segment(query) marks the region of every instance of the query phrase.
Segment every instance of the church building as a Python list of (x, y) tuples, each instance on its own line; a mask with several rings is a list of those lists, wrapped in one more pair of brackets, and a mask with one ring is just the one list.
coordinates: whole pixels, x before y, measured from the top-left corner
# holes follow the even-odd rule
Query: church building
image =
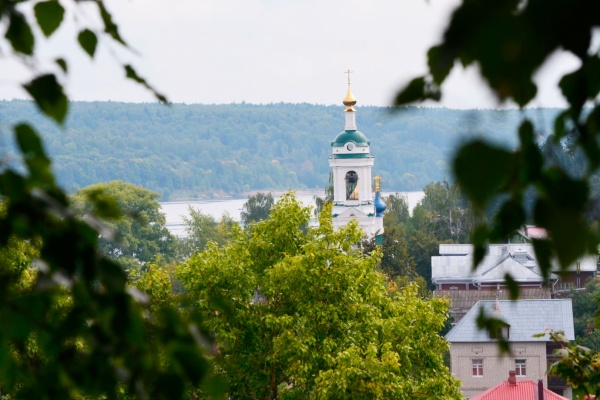
[(331, 144), (332, 151), (329, 160), (333, 181), (333, 224), (335, 229), (344, 226), (353, 219), (358, 221), (359, 226), (368, 238), (376, 237), (379, 244), (384, 230), (383, 225), (383, 212), (387, 208), (380, 195), (380, 178), (375, 176), (375, 194), (373, 194), (371, 172), (375, 158), (370, 152), (370, 142), (364, 134), (357, 130), (355, 105), (356, 100), (351, 91), (349, 75), (351, 71), (347, 71), (348, 75), (348, 86), (347, 93), (343, 101), (345, 118), (345, 129), (335, 139)]

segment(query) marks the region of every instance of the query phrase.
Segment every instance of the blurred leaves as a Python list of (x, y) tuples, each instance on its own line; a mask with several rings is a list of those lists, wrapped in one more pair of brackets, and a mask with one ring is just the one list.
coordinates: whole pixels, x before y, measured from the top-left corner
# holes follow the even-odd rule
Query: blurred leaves
[(9, 19), (9, 25), (5, 35), (6, 38), (10, 43), (14, 51), (27, 55), (32, 55), (34, 48), (34, 37), (30, 27), (23, 15), (15, 10), (8, 15)]
[(97, 45), (98, 41), (96, 35), (92, 31), (88, 29), (84, 29), (79, 33), (78, 37), (78, 41), (80, 45), (83, 49), (89, 56), (93, 58)]
[(513, 166), (513, 156), (510, 152), (482, 141), (474, 141), (460, 148), (456, 156), (454, 162), (454, 171), (464, 191), (471, 199), (475, 205), (481, 208), (485, 206), (494, 194), (501, 188), (505, 187), (514, 173)]
[(418, 101), (423, 101), (429, 99), (436, 100), (440, 100), (441, 94), (438, 87), (430, 82), (425, 78), (415, 78), (402, 90), (399, 92), (394, 101), (394, 105), (398, 106)]
[(46, 75), (41, 75), (34, 79), (29, 83), (24, 85), (25, 90), (30, 94), (35, 101), (42, 112), (53, 119), (58, 123), (62, 123), (66, 117), (68, 106), (68, 100), (66, 96), (63, 92), (62, 86), (58, 83), (54, 74), (44, 74)]
[[(0, 169), (0, 317), (6, 327), (0, 331), (0, 384), (3, 396), (25, 399), (121, 398), (131, 396), (138, 398), (183, 398), (189, 390), (197, 391), (213, 372), (205, 355), (208, 336), (198, 329), (198, 318), (194, 315), (183, 316), (176, 307), (165, 300), (170, 288), (165, 282), (165, 274), (152, 270), (139, 280), (155, 298), (150, 307), (139, 290), (129, 286), (126, 273), (120, 265), (100, 254), (98, 246), (102, 233), (78, 217), (65, 193), (57, 186), (40, 137), (29, 124), (21, 123), (14, 127), (15, 138), (24, 162), (24, 168), (15, 170), (4, 163)], [(60, 2), (53, 0), (43, 1), (15, 0), (0, 3), (0, 15), (8, 24), (5, 37), (14, 51), (25, 57), (17, 58), (34, 71), (34, 78), (23, 86), (43, 113), (59, 124), (64, 123), (69, 102), (55, 74), (38, 72), (32, 29), (25, 15), (34, 18), (45, 37), (51, 36), (62, 25), (65, 11)], [(114, 217), (122, 215), (114, 201), (96, 192), (90, 198), (100, 215)], [(96, 0), (106, 34), (121, 44), (125, 44), (102, 0)], [(94, 56), (98, 37), (85, 27), (77, 38), (87, 55)], [(67, 62), (61, 57), (54, 60), (63, 73), (67, 73)], [(212, 391), (216, 397), (223, 397), (222, 385), (212, 385)], [(33, 8), (33, 14), (21, 13), (19, 3)], [(154, 90), (133, 72), (133, 78), (147, 88)]]
[(113, 21), (112, 15), (110, 13), (107, 9), (104, 4), (102, 0), (97, 0), (96, 2), (99, 8), (100, 15), (104, 24), (104, 32), (109, 35), (112, 39), (121, 44), (127, 47), (127, 45), (123, 39), (120, 35), (118, 31), (118, 27)]
[(126, 73), (126, 77), (140, 84), (150, 90), (159, 101), (163, 103), (168, 102), (165, 96), (157, 92), (153, 87), (148, 84), (146, 80), (139, 76), (131, 65), (125, 65), (124, 68)]
[[(537, 94), (537, 87), (533, 80), (537, 72), (556, 51), (568, 51), (582, 63), (579, 69), (564, 75), (558, 85), (568, 102), (568, 108), (555, 119), (553, 136), (545, 138), (568, 148), (571, 153), (582, 152), (586, 157), (586, 168), (578, 174), (572, 174), (540, 151), (541, 132), (533, 123), (525, 119), (519, 130), (519, 148), (510, 151), (479, 141), (466, 142), (457, 151), (453, 167), (457, 179), (475, 206), (483, 208), (495, 203), (498, 211), (492, 221), (480, 225), (474, 231), (472, 239), (476, 246), (476, 263), (482, 259), (484, 244), (503, 241), (523, 224), (532, 224), (546, 229), (549, 238), (533, 241), (537, 260), (545, 280), (549, 276), (553, 263), (557, 260), (559, 272), (569, 268), (578, 258), (588, 254), (597, 254), (600, 241), (598, 219), (589, 214), (591, 198), (590, 183), (600, 163), (600, 119), (596, 104), (600, 86), (600, 61), (597, 47), (592, 47), (592, 33), (600, 28), (600, 3), (595, 1), (533, 0), (528, 1), (502, 0), (491, 2), (464, 0), (452, 14), (441, 43), (429, 50), (428, 76), (416, 79), (398, 94), (397, 99), (408, 102), (419, 100), (415, 83), (430, 79), (441, 87), (455, 65), (476, 66), (481, 76), (500, 102), (511, 100), (521, 107), (526, 107)], [(563, 359), (550, 369), (563, 378), (580, 394), (598, 393), (598, 356), (581, 347), (562, 348)], [(478, 326), (491, 332), (498, 329), (503, 321), (481, 314), (478, 319)], [(518, 294), (517, 283), (508, 275), (506, 281), (513, 299)], [(555, 341), (567, 340), (557, 334), (550, 334)], [(500, 340), (501, 348), (507, 350), (507, 344)]]
[(46, 37), (49, 37), (60, 25), (63, 19), (64, 13), (64, 9), (57, 0), (50, 0), (48, 1), (43, 1), (35, 4), (34, 9), (36, 19), (42, 31)]
[[(130, 294), (125, 273), (122, 267), (98, 253), (98, 232), (77, 217), (61, 190), (55, 186), (41, 141), (32, 128), (23, 124), (15, 128), (16, 137), (26, 161), (27, 173), (22, 176), (9, 169), (0, 172), (0, 193), (5, 200), (5, 212), (0, 213), (0, 261), (6, 253), (10, 262), (0, 264), (0, 317), (8, 327), (0, 332), (0, 380), (3, 392), (25, 399), (61, 399), (76, 398), (78, 393), (113, 398), (122, 389), (143, 399), (150, 393), (159, 398), (182, 398), (186, 388), (198, 388), (211, 370), (204, 349), (190, 329), (196, 323), (180, 314), (176, 308), (163, 301), (169, 289), (162, 289), (165, 276), (157, 271), (143, 277), (142, 283), (156, 299), (155, 307), (149, 307)], [(15, 240), (37, 244), (37, 250), (30, 252), (27, 247), (15, 247)], [(35, 263), (38, 274), (30, 275)], [(23, 279), (33, 282), (22, 285)]]

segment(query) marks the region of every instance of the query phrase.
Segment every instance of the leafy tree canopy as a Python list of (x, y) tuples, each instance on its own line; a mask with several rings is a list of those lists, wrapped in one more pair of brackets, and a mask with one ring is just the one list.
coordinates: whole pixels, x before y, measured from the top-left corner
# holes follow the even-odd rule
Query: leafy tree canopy
[(355, 246), (362, 235), (355, 222), (335, 232), (327, 212), (321, 213), (320, 227), (302, 230), (310, 218), (310, 209), (301, 206), (291, 195), (285, 195), (274, 206), (268, 219), (255, 223), (251, 231), (236, 230), (233, 240), (223, 248), (212, 243), (206, 251), (193, 257), (179, 269), (178, 275), (205, 321), (205, 327), (217, 335), (219, 350), (213, 359), (230, 381), (229, 394), (234, 398), (304, 399), (308, 398), (365, 399), (462, 398), (457, 384), (441, 360), (447, 344), (437, 333), (445, 323), (448, 305), (444, 299), (420, 299), (415, 286), (411, 285), (400, 291), (386, 285), (387, 278), (375, 269), (381, 255), (376, 249), (368, 256)]
[[(431, 256), (438, 255), (439, 243), (468, 243), (470, 234), (473, 228), (482, 217), (475, 213), (456, 183), (451, 184), (447, 182), (433, 182), (424, 187), (424, 196), (420, 204), (416, 205), (410, 215), (406, 199), (399, 195), (390, 195), (386, 197), (387, 208), (384, 220), (385, 233), (383, 237), (382, 248), (384, 256), (381, 262), (381, 267), (392, 279), (401, 276), (413, 279), (418, 276), (422, 277), (427, 284), (422, 289), (432, 288), (431, 273)], [(373, 249), (374, 243), (367, 243), (364, 247), (368, 250)]]
[[(161, 258), (169, 260), (175, 256), (175, 238), (167, 231), (165, 215), (161, 213), (158, 201), (159, 195), (142, 187), (120, 181), (95, 184), (80, 190), (72, 197), (73, 204), (83, 216), (89, 219), (97, 216), (101, 218), (106, 230), (106, 235), (102, 235), (99, 242), (100, 250), (107, 256), (129, 264), (128, 260), (141, 264)], [(117, 213), (106, 213), (113, 208)], [(110, 208), (111, 204), (116, 207)]]
[(252, 223), (267, 219), (274, 204), (274, 199), (271, 193), (260, 193), (260, 192), (255, 195), (249, 197), (247, 201), (243, 206), (240, 216), (242, 225), (247, 227)]
[(188, 208), (189, 216), (184, 216), (183, 220), (186, 225), (185, 229), (186, 237), (182, 239), (183, 255), (185, 257), (204, 251), (210, 242), (214, 242), (220, 245), (224, 245), (232, 236), (233, 226), (238, 224), (227, 213), (222, 216), (221, 221), (218, 221), (213, 217), (191, 207)]

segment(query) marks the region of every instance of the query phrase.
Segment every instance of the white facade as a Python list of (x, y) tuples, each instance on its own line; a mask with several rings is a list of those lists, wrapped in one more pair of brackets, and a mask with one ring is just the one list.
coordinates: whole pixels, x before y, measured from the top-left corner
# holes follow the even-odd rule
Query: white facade
[(372, 187), (372, 169), (375, 159), (370, 153), (370, 143), (364, 134), (357, 130), (356, 123), (356, 111), (353, 106), (356, 102), (348, 86), (348, 92), (344, 101), (346, 108), (344, 112), (345, 116), (345, 130), (337, 135), (336, 139), (331, 143), (332, 151), (329, 157), (329, 164), (332, 173), (333, 187), (333, 225), (336, 229), (346, 225), (353, 220), (357, 220), (360, 228), (368, 238), (383, 234), (383, 219), (382, 212), (386, 207), (378, 195), (374, 195)]

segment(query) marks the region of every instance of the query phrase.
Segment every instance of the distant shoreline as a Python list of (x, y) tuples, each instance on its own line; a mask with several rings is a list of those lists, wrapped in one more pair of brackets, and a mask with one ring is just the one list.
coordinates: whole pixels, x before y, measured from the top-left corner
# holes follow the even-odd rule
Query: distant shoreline
[[(276, 198), (281, 197), (284, 193), (293, 192), (297, 197), (304, 196), (312, 196), (325, 197), (325, 188), (318, 189), (295, 189), (283, 190), (279, 189), (273, 190), (255, 190), (247, 191), (234, 195), (225, 195), (223, 194), (219, 195), (215, 193), (210, 197), (177, 197), (161, 201), (161, 203), (190, 202), (206, 202), (235, 200), (242, 199), (246, 199), (259, 193), (271, 193)], [(403, 191), (395, 190), (385, 190), (386, 195), (398, 193), (403, 193), (422, 192), (422, 190)]]
[(207, 201), (223, 201), (241, 199), (246, 199), (259, 193), (270, 193), (275, 197), (279, 197), (288, 192), (292, 192), (296, 194), (296, 196), (316, 196), (325, 197), (325, 189), (299, 189), (297, 190), (293, 189), (285, 190), (277, 189), (275, 190), (252, 190), (239, 193), (233, 195), (222, 193), (213, 193), (211, 194), (201, 193), (199, 197), (179, 196), (173, 196), (168, 200), (162, 200), (159, 202), (184, 202)]
[(321, 196), (325, 197), (325, 188), (319, 189), (306, 189), (292, 190), (294, 189), (286, 190), (268, 190), (270, 191), (262, 190), (255, 190), (241, 193), (243, 196), (247, 197), (255, 195), (258, 193), (271, 193), (275, 197), (279, 197), (285, 193), (292, 192), (296, 194), (296, 196), (315, 196), (313, 195)]

